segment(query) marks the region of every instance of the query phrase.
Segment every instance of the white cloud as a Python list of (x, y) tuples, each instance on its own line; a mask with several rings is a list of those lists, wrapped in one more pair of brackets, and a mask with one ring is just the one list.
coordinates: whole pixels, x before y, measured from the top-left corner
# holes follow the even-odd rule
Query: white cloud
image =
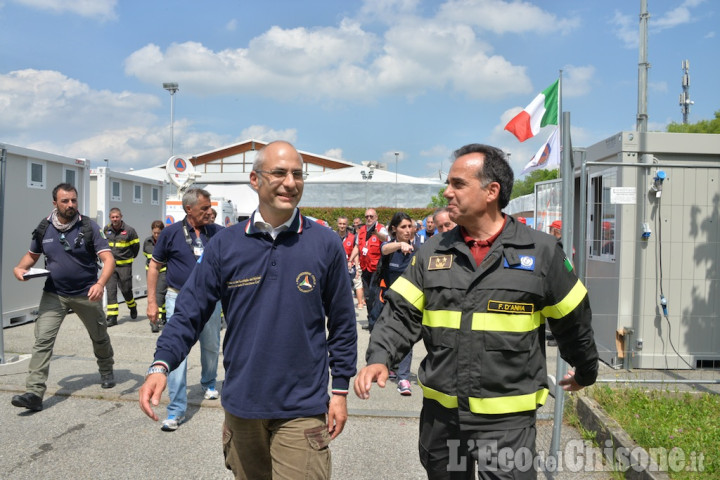
[(243, 141), (251, 138), (265, 142), (269, 142), (278, 140), (282, 140), (295, 144), (297, 141), (297, 129), (292, 129), (278, 130), (262, 125), (253, 125), (243, 130), (236, 140), (239, 141)]
[[(648, 29), (650, 33), (656, 33), (669, 29), (694, 22), (699, 19), (694, 17), (691, 9), (696, 7), (705, 2), (705, 0), (685, 0), (683, 3), (675, 8), (664, 13), (658, 14), (649, 7), (648, 10), (650, 17), (648, 21)], [(637, 48), (639, 44), (639, 21), (637, 15), (625, 15), (616, 10), (612, 20), (610, 22), (614, 28), (615, 34), (622, 42), (625, 48)]]
[[(477, 36), (476, 31), (481, 27), (467, 20), (459, 21), (452, 18), (461, 4), (451, 1), (437, 17), (422, 19), (411, 14), (403, 16), (387, 30), (382, 38), (365, 29), (355, 20), (344, 18), (337, 27), (283, 29), (276, 26), (249, 41), (247, 46), (214, 51), (197, 42), (172, 43), (164, 52), (158, 45), (149, 44), (132, 53), (125, 61), (125, 73), (154, 84), (171, 77), (195, 94), (205, 95), (243, 92), (279, 99), (320, 100), (326, 102), (337, 100), (373, 102), (386, 95), (399, 93), (412, 99), (430, 90), (450, 90), (478, 99), (498, 99), (506, 95), (531, 92), (531, 85), (525, 69), (494, 53), (491, 46)], [(376, 1), (365, 3), (365, 9), (374, 11), (390, 8), (412, 11), (417, 2)], [(516, 14), (520, 6), (544, 22), (550, 19), (539, 16), (543, 12), (530, 4), (506, 4)], [(488, 7), (499, 8), (498, 1), (492, 1)], [(534, 31), (529, 23), (524, 29)], [(492, 14), (499, 16), (499, 10)]]
[(48, 11), (55, 13), (69, 13), (76, 14), (83, 17), (96, 18), (100, 20), (113, 20), (117, 18), (116, 9), (117, 0), (9, 0), (19, 4), (39, 10)]
[(237, 19), (232, 19), (226, 23), (225, 28), (228, 31), (232, 32), (236, 31), (237, 27), (238, 24)]
[(343, 150), (340, 148), (333, 148), (326, 151), (321, 155), (338, 160), (344, 160), (343, 155)]
[(517, 1), (509, 2), (501, 0), (449, 0), (440, 7), (438, 18), (452, 22), (459, 22), (463, 24), (469, 24), (483, 30), (487, 30), (497, 34), (514, 34), (530, 32), (545, 34), (567, 33), (579, 27), (581, 22), (576, 18), (559, 18), (555, 15), (544, 11), (539, 7), (529, 2), (523, 1)]
[(594, 79), (595, 75), (595, 67), (590, 65), (586, 66), (580, 66), (566, 65), (563, 69), (562, 92), (563, 97), (578, 97), (586, 95), (591, 91), (591, 83)]

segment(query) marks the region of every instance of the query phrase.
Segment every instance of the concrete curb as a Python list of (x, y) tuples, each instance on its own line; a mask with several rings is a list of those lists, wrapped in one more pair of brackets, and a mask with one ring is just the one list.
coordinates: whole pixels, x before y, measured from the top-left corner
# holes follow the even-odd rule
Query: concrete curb
[[(576, 397), (575, 409), (581, 424), (585, 429), (596, 433), (595, 440), (605, 454), (606, 458), (610, 465), (618, 463), (616, 458), (612, 458), (611, 455), (617, 455), (620, 451), (622, 455), (622, 462), (627, 468), (624, 475), (627, 480), (671, 480), (667, 472), (662, 472), (657, 464), (647, 451), (634, 442), (617, 421), (608, 416), (594, 399), (583, 395)], [(611, 446), (611, 454), (604, 446)]]

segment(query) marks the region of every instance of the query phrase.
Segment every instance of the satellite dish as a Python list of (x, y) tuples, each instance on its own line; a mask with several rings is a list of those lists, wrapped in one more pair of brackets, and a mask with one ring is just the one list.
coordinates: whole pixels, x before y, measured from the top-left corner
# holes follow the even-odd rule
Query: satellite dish
[(179, 156), (171, 156), (167, 162), (166, 167), (166, 173), (170, 182), (177, 186), (180, 191), (185, 190), (188, 186), (192, 184), (199, 174), (195, 172), (193, 164), (188, 160)]

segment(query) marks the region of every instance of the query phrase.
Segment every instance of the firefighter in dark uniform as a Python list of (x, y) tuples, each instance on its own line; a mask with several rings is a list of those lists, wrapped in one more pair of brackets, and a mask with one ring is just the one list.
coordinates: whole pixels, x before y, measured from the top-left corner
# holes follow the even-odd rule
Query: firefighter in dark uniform
[(599, 360), (591, 326), (591, 314), (587, 292), (555, 238), (525, 226), (500, 211), (508, 204), (514, 175), (502, 151), (493, 147), (471, 143), (455, 152), (444, 195), (448, 200), (449, 217), (459, 225), (428, 240), (401, 277), (392, 284), (385, 297), (387, 303), (373, 331), (366, 357), (368, 365), (355, 378), (355, 393), (366, 400), (373, 381), (383, 388), (388, 378), (388, 366), (398, 363), (422, 337), (427, 351), (417, 376), (424, 395), (420, 424), (419, 453), (429, 479), (474, 479), (476, 470), (481, 479), (536, 479), (533, 462), (517, 464), (513, 461), (524, 457), (497, 453), (535, 452), (535, 410), (545, 402), (548, 394), (545, 348), (545, 322), (556, 337), (561, 356), (574, 368), (558, 382), (565, 390), (576, 391), (595, 382)]
[(140, 245), (138, 236), (134, 228), (126, 224), (122, 219), (122, 214), (119, 208), (112, 208), (109, 215), (110, 223), (105, 227), (104, 232), (112, 251), (115, 261), (115, 271), (106, 286), (107, 296), (107, 326), (110, 327), (118, 324), (119, 306), (117, 296), (118, 285), (128, 307), (132, 319), (137, 318), (137, 305), (133, 295), (132, 282), (132, 263), (139, 253)]

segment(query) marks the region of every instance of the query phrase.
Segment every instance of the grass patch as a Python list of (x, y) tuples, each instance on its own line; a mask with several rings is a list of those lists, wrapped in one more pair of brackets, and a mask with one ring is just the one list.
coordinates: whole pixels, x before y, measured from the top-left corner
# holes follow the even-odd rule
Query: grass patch
[[(607, 386), (598, 386), (587, 391), (595, 399), (610, 416), (614, 418), (633, 439), (646, 450), (655, 449), (664, 449), (676, 458), (684, 458), (684, 470), (678, 471), (668, 468), (670, 477), (675, 480), (720, 478), (720, 395), (707, 394), (673, 393), (658, 391), (646, 391), (639, 389), (614, 389)], [(682, 463), (674, 462), (676, 466)]]

